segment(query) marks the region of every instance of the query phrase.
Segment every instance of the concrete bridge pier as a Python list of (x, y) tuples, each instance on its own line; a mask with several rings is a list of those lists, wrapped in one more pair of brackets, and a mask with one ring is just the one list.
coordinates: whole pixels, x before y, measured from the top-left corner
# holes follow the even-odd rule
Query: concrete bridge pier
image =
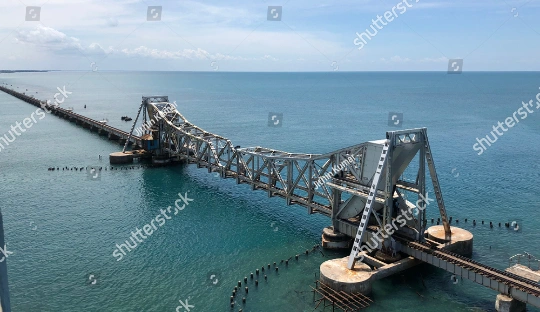
[(473, 250), (473, 234), (466, 230), (456, 227), (450, 227), (451, 233), (451, 237), (449, 238), (445, 237), (445, 234), (443, 225), (436, 225), (428, 228), (426, 232), (428, 236), (428, 238), (437, 242), (445, 245), (445, 249), (463, 256), (469, 257), (472, 256)]
[(526, 304), (522, 302), (505, 295), (501, 294), (498, 294), (496, 299), (495, 308), (497, 312), (522, 312), (526, 311)]
[(353, 239), (347, 235), (334, 231), (334, 226), (330, 226), (323, 229), (322, 238), (322, 247), (328, 249), (333, 249), (337, 250), (344, 249), (350, 249), (352, 246)]
[(359, 261), (357, 261), (353, 269), (349, 270), (347, 267), (348, 257), (343, 258), (334, 259), (323, 262), (320, 266), (320, 281), (327, 285), (331, 288), (338, 292), (343, 291), (347, 293), (361, 293), (364, 295), (369, 295), (372, 290), (372, 270), (369, 265)]
[(114, 152), (116, 153), (111, 153), (109, 156), (110, 164), (128, 164), (133, 163), (134, 155), (130, 152), (122, 153), (124, 152)]
[[(499, 294), (496, 298), (495, 309), (499, 312), (522, 312), (526, 311), (526, 303), (523, 302), (503, 294)], [(506, 271), (515, 274), (533, 281), (540, 282), (540, 270), (536, 271), (527, 266), (518, 263), (513, 266), (506, 269)]]

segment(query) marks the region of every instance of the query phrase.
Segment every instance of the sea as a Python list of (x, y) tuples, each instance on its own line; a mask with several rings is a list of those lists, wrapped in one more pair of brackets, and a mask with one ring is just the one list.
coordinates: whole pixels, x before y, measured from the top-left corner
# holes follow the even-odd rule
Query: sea
[[(122, 150), (122, 145), (48, 113), (0, 151), (0, 199), (6, 245), (10, 252), (7, 261), (12, 311), (166, 311), (219, 312), (332, 311), (332, 307), (317, 306), (311, 291), (319, 277), (319, 265), (329, 259), (348, 256), (348, 251), (312, 250), (321, 240), (322, 229), (330, 224), (330, 218), (317, 214), (310, 215), (302, 206), (287, 206), (284, 200), (216, 176), (193, 165), (101, 171), (98, 178), (91, 178), (86, 170), (47, 170), (51, 167), (109, 166), (108, 154)], [(448, 215), (474, 235), (474, 260), (503, 270), (513, 263), (508, 258), (527, 252), (540, 258), (540, 182), (540, 110), (535, 109), (504, 132), (480, 154), (472, 146), (530, 101), (535, 102), (540, 86), (540, 72), (464, 72), (456, 75), (443, 72), (328, 72), (299, 73), (56, 71), (41, 73), (0, 73), (0, 84), (50, 102), (61, 89), (67, 97), (57, 95), (61, 106), (97, 120), (108, 119), (108, 125), (129, 131), (133, 124), (121, 120), (122, 115), (135, 118), (143, 96), (165, 95), (189, 121), (206, 130), (225, 137), (241, 147), (260, 146), (289, 152), (324, 153), (368, 141), (384, 139), (387, 131), (426, 127)], [(495, 311), (496, 292), (470, 281), (457, 279), (447, 272), (425, 264), (373, 283), (372, 304), (365, 311)], [(181, 197), (187, 195), (191, 201), (120, 260), (112, 255), (116, 248)], [(7, 134), (11, 126), (30, 117), (37, 108), (0, 91), (0, 135)], [(438, 208), (427, 206), (428, 219), (439, 217)], [(230, 307), (232, 291), (240, 280), (242, 284)], [(522, 259), (521, 263), (539, 269), (539, 262)], [(282, 117), (279, 127), (268, 121), (276, 114)], [(507, 228), (503, 225), (509, 221), (520, 226)], [(248, 294), (244, 289), (244, 277), (248, 277)]]

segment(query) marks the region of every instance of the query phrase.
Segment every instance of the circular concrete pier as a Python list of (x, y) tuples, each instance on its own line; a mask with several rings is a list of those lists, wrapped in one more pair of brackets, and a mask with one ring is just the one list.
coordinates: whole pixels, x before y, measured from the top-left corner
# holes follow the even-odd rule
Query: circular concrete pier
[(338, 232), (334, 232), (333, 226), (323, 228), (322, 239), (322, 247), (328, 249), (349, 249), (352, 245), (352, 239), (346, 235)]
[(320, 267), (320, 281), (337, 291), (344, 291), (348, 293), (360, 293), (367, 295), (371, 293), (372, 287), (372, 270), (367, 264), (357, 261), (352, 271), (347, 268), (348, 257), (325, 261)]
[(451, 236), (450, 240), (446, 239), (443, 225), (436, 225), (428, 228), (426, 232), (428, 233), (428, 238), (438, 242), (447, 244), (447, 247), (445, 249), (463, 256), (471, 256), (473, 249), (473, 234), (466, 230), (456, 227), (450, 227), (451, 231)]
[(132, 153), (114, 152), (116, 153), (111, 153), (109, 156), (110, 164), (126, 164), (133, 163), (133, 158), (134, 158)]

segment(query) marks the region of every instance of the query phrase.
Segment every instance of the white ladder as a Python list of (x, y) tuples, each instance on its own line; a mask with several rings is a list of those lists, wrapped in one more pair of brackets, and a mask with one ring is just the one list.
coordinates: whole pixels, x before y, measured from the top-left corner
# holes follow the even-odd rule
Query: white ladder
[(389, 147), (390, 142), (387, 139), (384, 144), (379, 162), (372, 183), (363, 213), (360, 222), (355, 240), (349, 257), (348, 264), (348, 269), (353, 269), (355, 262), (355, 257), (357, 256), (361, 246), (363, 237), (368, 224), (370, 214), (371, 214), (377, 191), (378, 185), (380, 181), (381, 174), (384, 169), (386, 164), (387, 154)]

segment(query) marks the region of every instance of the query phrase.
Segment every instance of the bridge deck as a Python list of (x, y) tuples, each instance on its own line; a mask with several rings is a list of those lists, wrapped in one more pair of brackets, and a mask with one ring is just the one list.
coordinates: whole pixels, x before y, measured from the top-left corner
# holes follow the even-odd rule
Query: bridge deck
[[(40, 108), (46, 107), (51, 113), (69, 120), (75, 120), (76, 122), (84, 127), (91, 129), (99, 130), (113, 137), (120, 139), (127, 140), (129, 136), (128, 132), (121, 130), (105, 124), (98, 121), (62, 108), (61, 107), (47, 106), (45, 102), (30, 96), (21, 93), (5, 87), (0, 86), (0, 90), (24, 101), (30, 104)], [(142, 146), (142, 141), (140, 137), (132, 135), (130, 139), (131, 142), (138, 146)]]
[(509, 296), (513, 298), (540, 308), (540, 283), (509, 272), (496, 269), (443, 249), (437, 248), (429, 244), (415, 241), (402, 237), (396, 237), (403, 245), (402, 251), (418, 259), (435, 266), (441, 268), (458, 276), (465, 278)]

